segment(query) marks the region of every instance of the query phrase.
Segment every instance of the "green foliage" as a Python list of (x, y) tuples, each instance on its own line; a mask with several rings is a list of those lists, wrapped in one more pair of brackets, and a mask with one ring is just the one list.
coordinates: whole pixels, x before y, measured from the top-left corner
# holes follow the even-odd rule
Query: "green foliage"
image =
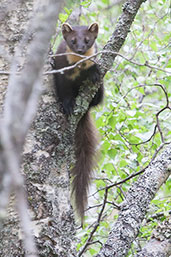
[[(105, 98), (103, 106), (93, 111), (93, 115), (96, 121), (96, 125), (100, 133), (101, 141), (100, 145), (101, 153), (99, 160), (99, 165), (96, 176), (93, 197), (90, 198), (90, 206), (97, 205), (88, 212), (84, 230), (81, 230), (80, 237), (82, 236), (78, 245), (78, 250), (84, 245), (91, 231), (91, 227), (96, 221), (101, 209), (104, 197), (105, 187), (111, 184), (122, 180), (146, 167), (150, 162), (161, 146), (171, 141), (171, 111), (167, 108), (163, 109), (171, 98), (171, 78), (168, 72), (171, 71), (170, 48), (169, 50), (170, 30), (169, 1), (159, 0), (144, 3), (138, 13), (130, 32), (120, 53), (131, 62), (119, 56), (116, 59), (112, 69), (106, 75), (104, 79), (105, 87)], [(109, 6), (114, 2), (111, 0), (104, 0), (88, 1), (80, 1), (82, 12), (80, 19), (80, 24), (89, 24), (97, 20), (100, 26), (100, 33), (97, 40), (99, 50), (101, 50), (113, 32), (118, 18), (122, 11), (121, 5), (117, 5)], [(125, 182), (118, 186), (112, 187), (109, 192), (106, 206), (102, 216), (100, 224), (93, 237), (93, 241), (98, 242), (89, 246), (85, 256), (92, 256), (97, 254), (101, 246), (106, 240), (111, 227), (118, 215), (118, 211), (117, 207), (123, 202), (126, 192), (137, 177)], [(143, 241), (148, 239), (159, 221), (166, 219), (171, 208), (170, 203), (171, 180), (168, 180), (154, 199), (147, 215), (145, 224), (141, 228), (138, 240), (143, 246)], [(66, 8), (64, 14), (59, 15), (62, 23), (69, 17), (71, 10)], [(70, 6), (73, 10), (80, 4), (76, 2)], [(139, 244), (134, 244), (132, 250), (135, 253)], [(85, 16), (83, 13), (89, 7), (88, 11)], [(128, 256), (132, 256), (131, 250)]]
[(139, 241), (143, 243), (145, 241), (149, 239), (150, 239), (152, 230), (158, 226), (159, 222), (163, 222), (164, 220), (169, 218), (171, 209), (170, 193), (171, 187), (171, 179), (168, 179), (168, 180), (165, 185), (163, 185), (159, 193), (151, 203), (151, 205), (147, 215), (146, 220), (143, 227), (141, 227)]
[(91, 2), (91, 0), (85, 0), (87, 1), (83, 1), (79, 4), (82, 6), (86, 8), (90, 6)]
[(72, 12), (72, 9), (69, 9), (65, 7), (64, 9), (65, 13), (60, 13), (59, 16), (59, 20), (63, 23), (67, 20), (69, 16)]

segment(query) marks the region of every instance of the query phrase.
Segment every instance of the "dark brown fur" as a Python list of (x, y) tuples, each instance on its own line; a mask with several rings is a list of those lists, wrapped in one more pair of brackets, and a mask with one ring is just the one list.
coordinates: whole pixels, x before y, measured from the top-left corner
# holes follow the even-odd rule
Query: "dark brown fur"
[[(90, 182), (91, 176), (95, 161), (97, 141), (96, 134), (96, 130), (92, 123), (89, 110), (81, 119), (76, 130), (75, 139), (75, 147), (76, 163), (71, 172), (73, 179), (72, 186), (77, 210), (83, 222), (84, 214), (87, 202), (87, 195)], [(72, 70), (64, 72), (63, 74), (56, 73), (54, 76), (55, 82), (55, 87), (57, 98), (61, 105), (63, 112), (68, 116), (72, 114), (75, 101), (75, 99), (84, 80), (89, 79), (94, 83), (98, 82), (100, 79), (100, 72), (97, 64), (87, 60), (86, 64)], [(78, 53), (87, 56), (92, 55), (96, 50), (95, 42), (98, 32), (98, 26), (96, 22), (88, 27), (86, 26), (78, 26), (72, 27), (68, 24), (63, 24), (62, 30), (64, 39), (58, 48), (57, 53)], [(70, 65), (82, 58), (79, 57), (66, 55), (64, 56), (57, 56), (55, 59), (55, 69), (59, 69)], [(89, 108), (98, 105), (102, 101), (103, 95), (103, 83), (101, 86), (90, 104)], [(87, 39), (89, 39), (88, 44)], [(74, 39), (74, 44), (72, 43)]]
[(76, 149), (75, 152), (76, 158), (76, 162), (75, 166), (72, 170), (71, 172), (73, 176), (73, 180), (72, 184), (73, 192), (75, 197), (75, 201), (77, 208), (77, 210), (82, 220), (83, 220), (85, 208), (87, 204), (87, 199), (88, 189), (90, 182), (92, 174), (92, 170), (95, 165), (96, 157), (96, 148), (98, 140), (97, 139), (96, 129), (93, 124), (91, 118), (89, 111), (82, 118), (79, 123), (76, 131), (75, 138)]

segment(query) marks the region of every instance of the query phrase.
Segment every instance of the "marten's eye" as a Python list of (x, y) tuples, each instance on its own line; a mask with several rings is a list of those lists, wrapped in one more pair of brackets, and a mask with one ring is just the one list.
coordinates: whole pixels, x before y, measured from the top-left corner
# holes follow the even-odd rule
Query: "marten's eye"
[(72, 44), (76, 44), (76, 38), (72, 38), (71, 41)]
[(88, 44), (90, 40), (89, 37), (85, 37), (85, 39), (84, 39), (86, 44)]

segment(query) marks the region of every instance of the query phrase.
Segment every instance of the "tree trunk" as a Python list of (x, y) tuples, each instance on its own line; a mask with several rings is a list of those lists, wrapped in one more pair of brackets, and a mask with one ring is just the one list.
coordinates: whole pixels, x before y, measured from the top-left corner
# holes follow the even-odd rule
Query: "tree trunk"
[[(39, 103), (39, 108), (35, 119), (28, 134), (24, 150), (22, 166), (22, 170), (25, 180), (25, 189), (27, 193), (29, 205), (29, 213), (32, 220), (32, 229), (36, 242), (38, 248), (39, 256), (75, 256), (75, 244), (73, 244), (75, 231), (73, 213), (70, 202), (69, 187), (69, 179), (67, 163), (65, 163), (63, 159), (64, 152), (58, 148), (60, 140), (60, 133), (65, 130), (67, 125), (65, 119), (56, 111), (58, 110), (51, 86), (52, 83), (51, 78), (44, 78), (44, 91)], [(1, 31), (4, 40), (3, 45), (7, 52), (12, 55), (16, 50), (17, 43), (22, 40), (19, 51), (24, 55), (27, 50), (27, 43), (32, 40), (30, 37), (34, 31), (30, 31), (30, 27), (33, 29), (36, 25), (35, 20), (28, 25), (28, 21), (32, 13), (33, 8), (43, 11), (45, 10), (35, 2), (35, 7), (33, 1), (14, 1), (12, 5), (8, 5), (8, 1), (4, 2), (4, 9), (6, 6), (6, 13), (3, 18), (3, 22), (1, 26)], [(24, 235), (25, 231), (20, 226), (19, 220), (21, 218), (16, 210), (16, 202), (20, 200), (12, 193), (8, 209), (8, 213), (4, 221), (1, 225), (0, 242), (0, 256), (4, 257), (11, 256), (37, 256), (36, 253), (28, 253), (23, 244), (23, 237), (26, 236), (26, 242), (28, 235)], [(0, 77), (1, 81), (1, 92), (0, 96), (1, 108), (4, 99), (5, 91), (8, 81), (6, 75)], [(0, 65), (0, 70), (9, 70), (8, 62), (2, 59)], [(23, 147), (18, 140), (16, 151)], [(28, 75), (31, 70), (26, 70), (23, 77)], [(53, 3), (57, 5), (59, 1), (50, 1), (49, 5)], [(6, 175), (2, 173), (2, 181), (5, 181)], [(21, 122), (25, 120), (27, 122), (27, 117), (21, 117)], [(37, 60), (34, 61), (36, 55), (32, 57), (34, 66)], [(13, 133), (17, 132), (14, 126)], [(35, 66), (33, 72), (38, 68)], [(34, 75), (30, 74), (32, 80)], [(3, 49), (4, 56), (7, 56)], [(27, 59), (22, 62), (28, 61), (29, 55)], [(56, 9), (56, 19), (58, 14)], [(14, 111), (14, 116), (18, 117)], [(21, 127), (25, 125), (22, 122)], [(65, 144), (64, 148), (68, 147)], [(3, 170), (3, 166), (0, 170)]]

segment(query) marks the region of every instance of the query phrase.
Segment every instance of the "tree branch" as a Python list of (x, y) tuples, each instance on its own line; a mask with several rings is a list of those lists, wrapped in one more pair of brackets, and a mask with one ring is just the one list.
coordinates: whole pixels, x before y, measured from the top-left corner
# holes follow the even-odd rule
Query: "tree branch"
[[(86, 56), (74, 53), (63, 53), (54, 55), (50, 55), (50, 57), (61, 56), (70, 55), (74, 55), (82, 58), (81, 60), (70, 66), (67, 66), (63, 68), (56, 70), (45, 71), (43, 74), (44, 75), (48, 75), (58, 73), (62, 73), (65, 71), (71, 70), (78, 66), (82, 63), (86, 62), (88, 60), (92, 60), (92, 62), (96, 63), (98, 62), (94, 60), (94, 56), (95, 57), (101, 54), (109, 54), (107, 53), (113, 54), (118, 56), (135, 65), (143, 67), (147, 67), (150, 69), (158, 70), (166, 73), (171, 74), (171, 73), (169, 70), (160, 68), (159, 67), (150, 65), (148, 62), (143, 63), (139, 63), (134, 61), (132, 61), (132, 57), (130, 58), (128, 58), (117, 52), (102, 50), (104, 51), (99, 51), (96, 53), (90, 56), (84, 57)], [(3, 70), (5, 71), (0, 70), (0, 75), (7, 75), (7, 76), (11, 74), (11, 73), (12, 72)], [(21, 73), (19, 72), (15, 73), (19, 75)], [(1, 53), (1, 48), (0, 50), (0, 55)]]
[(151, 238), (143, 248), (142, 251), (135, 255), (135, 257), (144, 257), (148, 256), (153, 257), (170, 257), (171, 255), (171, 220), (166, 220), (162, 223), (164, 224), (160, 224), (155, 231), (154, 230)]
[(78, 254), (78, 257), (82, 256), (82, 255), (90, 244), (94, 234), (99, 226), (102, 216), (106, 203), (108, 194), (108, 189), (106, 188), (103, 201), (102, 207), (97, 219), (96, 223), (93, 229), (89, 235), (87, 240), (85, 244)]
[(105, 257), (109, 256), (122, 257), (126, 256), (130, 248), (132, 243), (137, 236), (139, 231), (140, 225), (146, 213), (151, 200), (153, 199), (156, 193), (164, 182), (165, 182), (171, 173), (171, 158), (170, 160), (171, 152), (171, 144), (167, 146), (164, 152), (157, 157), (150, 165), (143, 174), (139, 178), (131, 187), (128, 191), (125, 200), (122, 204), (118, 219), (115, 223), (109, 235), (108, 239), (97, 256), (100, 257)]
[[(120, 17), (115, 29), (111, 37), (103, 49), (103, 50), (107, 51), (118, 52), (124, 43), (125, 40), (130, 30), (130, 28), (139, 9), (142, 3), (146, 1), (147, 0), (128, 0), (123, 6), (123, 12), (121, 16)], [(99, 63), (101, 70), (102, 75), (103, 77), (106, 73), (112, 66), (115, 59), (116, 55), (109, 52), (102, 55), (99, 61)]]

